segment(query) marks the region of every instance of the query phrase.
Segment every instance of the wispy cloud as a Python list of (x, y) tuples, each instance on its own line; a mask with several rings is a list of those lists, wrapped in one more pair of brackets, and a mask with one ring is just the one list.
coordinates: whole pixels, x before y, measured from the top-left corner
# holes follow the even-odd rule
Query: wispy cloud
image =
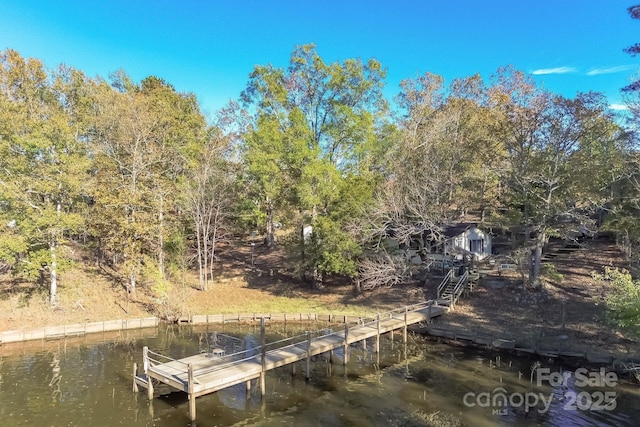
[(564, 66), (562, 67), (549, 68), (533, 70), (532, 74), (534, 75), (538, 75), (559, 74), (573, 73), (577, 72), (577, 68)]
[(628, 71), (636, 67), (632, 65), (626, 65), (624, 66), (617, 66), (605, 68), (596, 68), (591, 70), (586, 73), (588, 76), (592, 76), (604, 74), (610, 74)]
[(610, 104), (609, 107), (610, 109), (620, 111), (628, 110), (628, 107), (626, 106), (627, 105), (614, 103), (615, 104)]

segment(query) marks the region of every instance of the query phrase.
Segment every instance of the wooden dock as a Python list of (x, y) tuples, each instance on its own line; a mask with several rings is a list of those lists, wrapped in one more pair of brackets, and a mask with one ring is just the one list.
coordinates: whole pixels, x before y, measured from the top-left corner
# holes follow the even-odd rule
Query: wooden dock
[(153, 380), (189, 394), (189, 413), (191, 421), (196, 419), (195, 401), (197, 397), (212, 393), (244, 382), (249, 393), (252, 380), (259, 379), (262, 396), (265, 392), (265, 372), (286, 365), (292, 365), (292, 370), (295, 375), (296, 362), (306, 361), (305, 377), (309, 378), (311, 357), (343, 348), (343, 364), (348, 363), (348, 345), (375, 337), (375, 351), (379, 352), (380, 335), (402, 329), (404, 343), (407, 336), (407, 327), (441, 315), (449, 309), (447, 305), (439, 305), (437, 301), (428, 301), (377, 315), (375, 319), (361, 320), (355, 323), (346, 322), (338, 327), (304, 334), (271, 343), (265, 343), (264, 318), (261, 319), (261, 345), (255, 348), (227, 355), (220, 349), (213, 349), (209, 352), (191, 356), (177, 360), (149, 350), (146, 346), (143, 350), (143, 373), (139, 374), (134, 364), (134, 390), (141, 386), (147, 389), (149, 399), (153, 398)]

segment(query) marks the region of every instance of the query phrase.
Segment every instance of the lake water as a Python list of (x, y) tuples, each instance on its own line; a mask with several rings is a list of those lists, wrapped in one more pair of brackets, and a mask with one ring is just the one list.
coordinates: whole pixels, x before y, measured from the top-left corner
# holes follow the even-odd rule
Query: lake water
[[(291, 367), (283, 367), (267, 373), (264, 400), (255, 381), (248, 399), (244, 384), (197, 399), (197, 422), (189, 422), (187, 395), (162, 387), (156, 388), (156, 398), (150, 403), (145, 392), (132, 393), (132, 371), (134, 362), (141, 364), (143, 346), (175, 358), (191, 355), (207, 347), (214, 331), (237, 337), (249, 343), (259, 342), (259, 327), (226, 324), (198, 327), (163, 325), (157, 329), (125, 332), (107, 336), (88, 336), (78, 339), (5, 345), (0, 347), (0, 426), (225, 426), (494, 426), (498, 425), (541, 426), (637, 426), (640, 418), (640, 385), (623, 378), (615, 380), (613, 373), (590, 366), (561, 366), (548, 360), (441, 344), (411, 334), (407, 346), (402, 344), (400, 334), (393, 341), (383, 335), (379, 356), (372, 352), (372, 343), (364, 350), (361, 344), (351, 346), (348, 366), (342, 366), (340, 351), (336, 351), (333, 365), (323, 357), (314, 358), (310, 382), (303, 379), (304, 362), (298, 365), (296, 376), (292, 376)], [(305, 330), (323, 328), (322, 324), (300, 325), (267, 324), (267, 341), (299, 334)]]

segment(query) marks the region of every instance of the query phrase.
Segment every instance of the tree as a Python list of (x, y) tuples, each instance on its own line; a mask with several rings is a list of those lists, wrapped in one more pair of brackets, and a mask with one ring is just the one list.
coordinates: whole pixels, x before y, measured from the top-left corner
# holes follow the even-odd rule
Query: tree
[(378, 191), (373, 203), (368, 206), (366, 219), (358, 229), (358, 234), (369, 249), (369, 255), (360, 261), (359, 268), (364, 288), (394, 284), (406, 280), (411, 270), (410, 260), (387, 253), (385, 242), (388, 236), (407, 246), (413, 243), (423, 246), (426, 240), (436, 242), (443, 239), (443, 229), (459, 216), (457, 197), (461, 192), (468, 164), (474, 156), (466, 153), (472, 148), (471, 140), (476, 139), (477, 130), (467, 126), (474, 110), (462, 102), (462, 91), (455, 91), (459, 97), (445, 98), (444, 81), (441, 76), (428, 73), (416, 79), (402, 81), (398, 102), (405, 112), (396, 134), (397, 142), (391, 155), (389, 174), (386, 181)]
[(611, 289), (605, 300), (607, 308), (607, 316), (609, 321), (634, 337), (638, 337), (638, 326), (640, 326), (640, 282), (634, 279), (628, 271), (615, 269), (607, 267), (603, 275), (597, 274), (593, 275), (595, 280), (600, 281), (606, 281), (610, 283)]
[(138, 277), (151, 275), (161, 287), (165, 285), (165, 242), (173, 227), (179, 223), (177, 204), (177, 185), (184, 175), (189, 156), (199, 152), (198, 144), (203, 144), (206, 126), (193, 95), (176, 93), (172, 86), (155, 77), (148, 77), (138, 86), (132, 83), (124, 73), (118, 73), (111, 86), (103, 82), (98, 87), (95, 102), (94, 132), (92, 136), (96, 182), (93, 210), (93, 230), (100, 237), (105, 247), (121, 265), (129, 292), (135, 292)]
[[(261, 185), (267, 221), (272, 221), (273, 199), (269, 193), (278, 194), (294, 209), (299, 211), (298, 226), (301, 231), (305, 223), (313, 226), (313, 237), (307, 240), (299, 232), (292, 243), (299, 251), (298, 265), (302, 273), (310, 272), (316, 285), (325, 273), (355, 275), (356, 243), (347, 231), (345, 211), (341, 209), (344, 200), (362, 200), (347, 183), (365, 176), (373, 179), (361, 180), (358, 189), (370, 196), (378, 181), (375, 177), (377, 159), (372, 156), (383, 151), (379, 137), (387, 107), (380, 92), (385, 73), (378, 61), (370, 60), (365, 64), (359, 60), (353, 59), (327, 64), (318, 56), (314, 45), (297, 46), (291, 55), (290, 64), (287, 70), (266, 66), (257, 66), (251, 74), (249, 84), (243, 95), (245, 105), (255, 107), (255, 121), (247, 139), (248, 153), (260, 153), (246, 156), (249, 167), (256, 176), (262, 176)], [(267, 223), (267, 242), (271, 239)]]
[(637, 219), (640, 212), (640, 159), (636, 150), (623, 144), (633, 137), (627, 133), (622, 133), (623, 137), (620, 138), (621, 143), (613, 155), (602, 156), (609, 166), (609, 172), (606, 177), (607, 181), (600, 187), (604, 189), (602, 198), (601, 221), (603, 230), (615, 233), (618, 244), (625, 253), (628, 260), (634, 262), (638, 260), (638, 249), (640, 245), (640, 224)]
[(178, 228), (182, 222), (178, 209), (181, 189), (180, 185), (185, 178), (189, 179), (190, 166), (199, 161), (202, 154), (203, 147), (207, 147), (207, 142), (210, 138), (205, 120), (199, 109), (196, 97), (192, 94), (177, 93), (172, 85), (158, 77), (152, 76), (143, 79), (138, 90), (153, 121), (152, 133), (150, 137), (160, 156), (158, 167), (154, 169), (154, 177), (151, 190), (155, 196), (151, 201), (151, 207), (156, 218), (156, 226), (153, 230), (156, 234), (155, 252), (159, 281), (166, 281), (166, 266), (165, 255), (168, 236), (177, 237)]
[(541, 91), (521, 72), (509, 69), (499, 70), (496, 83), (491, 89), (491, 99), (501, 116), (496, 132), (504, 139), (508, 155), (508, 165), (501, 178), (508, 189), (507, 202), (511, 207), (522, 207), (518, 215), (511, 217), (512, 225), (520, 224), (535, 232), (536, 236), (532, 256), (530, 284), (535, 287), (540, 286), (540, 272), (542, 251), (550, 236), (568, 236), (566, 227), (561, 225), (569, 219), (585, 226), (596, 209), (595, 199), (601, 191), (588, 184), (581, 171), (587, 169), (599, 178), (606, 175), (608, 166), (597, 159), (602, 147), (614, 147), (613, 141), (616, 137), (615, 126), (602, 96), (594, 93), (580, 94), (573, 100)]
[(184, 204), (187, 212), (191, 215), (195, 238), (200, 290), (207, 291), (209, 279), (213, 274), (213, 268), (217, 243), (225, 238), (224, 227), (229, 218), (234, 203), (232, 193), (235, 176), (224, 156), (228, 147), (226, 139), (219, 131), (214, 129), (207, 143), (202, 148), (200, 154), (194, 159), (184, 182)]
[(46, 272), (49, 276), (51, 305), (57, 304), (58, 274), (69, 262), (60, 251), (68, 235), (82, 228), (83, 218), (79, 212), (79, 205), (84, 203), (85, 185), (88, 180), (88, 165), (87, 148), (82, 139), (82, 124), (71, 119), (70, 111), (74, 109), (72, 87), (85, 84), (82, 74), (72, 72), (71, 84), (64, 83), (61, 75), (54, 87), (40, 62), (32, 59), (26, 60), (13, 50), (7, 50), (0, 55), (0, 111), (2, 115), (0, 131), (0, 156), (4, 163), (0, 171), (0, 214), (3, 224), (0, 240), (0, 254), (28, 279), (35, 280)]
[(302, 179), (303, 170), (317, 155), (308, 145), (308, 129), (302, 124), (299, 109), (286, 114), (290, 116), (288, 127), (282, 129), (277, 119), (270, 115), (263, 114), (258, 117), (255, 127), (246, 134), (243, 155), (247, 173), (253, 194), (257, 196), (256, 201), (264, 213), (265, 217), (266, 245), (271, 248), (275, 241), (275, 216), (277, 212), (292, 204), (296, 203), (297, 194), (296, 189)]
[[(640, 5), (634, 5), (627, 8), (627, 10), (632, 19), (640, 19)], [(640, 91), (640, 80), (636, 80), (622, 89), (625, 92), (636, 92)], [(640, 53), (640, 43), (636, 43), (624, 49), (624, 51), (634, 57)]]

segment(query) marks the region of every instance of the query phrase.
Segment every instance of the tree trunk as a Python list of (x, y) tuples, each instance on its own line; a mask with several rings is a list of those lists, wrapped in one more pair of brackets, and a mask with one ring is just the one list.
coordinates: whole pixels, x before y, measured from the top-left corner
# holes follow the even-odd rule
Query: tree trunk
[(50, 255), (51, 259), (50, 272), (50, 304), (54, 307), (57, 303), (57, 267), (56, 246), (56, 242), (50, 242)]
[(133, 294), (135, 293), (136, 287), (136, 282), (135, 267), (136, 266), (132, 265), (130, 270), (129, 285), (128, 293)]
[(322, 273), (320, 273), (316, 266), (313, 271), (312, 286), (312, 290), (319, 290), (321, 285), (322, 285), (323, 279)]
[(209, 248), (209, 243), (208, 232), (207, 228), (202, 228), (203, 238), (202, 242), (203, 244), (203, 249), (202, 253), (204, 282), (204, 287), (200, 290), (206, 291), (208, 287), (209, 275), (209, 258), (208, 254)]
[(541, 286), (540, 276), (541, 270), (541, 259), (544, 245), (546, 241), (546, 232), (539, 232), (536, 241), (536, 245), (534, 251), (532, 274), (531, 282), (533, 287), (537, 288)]
[(218, 212), (216, 212), (211, 237), (211, 242), (209, 250), (210, 251), (209, 272), (209, 276), (212, 283), (213, 281), (215, 257), (215, 254), (217, 242), (217, 237), (218, 227), (217, 228), (218, 221)]
[[(56, 251), (59, 240), (58, 232), (56, 231), (53, 235), (49, 245), (51, 261), (50, 270), (50, 304), (54, 307), (57, 303), (57, 255)], [(61, 204), (59, 200), (56, 204), (56, 211), (58, 219), (60, 219), (61, 213)], [(61, 188), (59, 183), (58, 189)]]
[(268, 248), (272, 248), (274, 244), (275, 240), (274, 231), (274, 210), (273, 203), (269, 197), (267, 197), (266, 202), (266, 244)]
[(165, 279), (165, 265), (164, 242), (164, 225), (163, 202), (164, 200), (162, 196), (160, 198), (160, 207), (158, 217), (159, 222), (158, 251), (158, 266), (160, 273), (162, 279)]
[(199, 219), (195, 219), (196, 231), (197, 254), (199, 285), (199, 290), (204, 290), (205, 286), (205, 279), (206, 271), (203, 264), (203, 253), (202, 244), (203, 246), (201, 231), (201, 227)]

